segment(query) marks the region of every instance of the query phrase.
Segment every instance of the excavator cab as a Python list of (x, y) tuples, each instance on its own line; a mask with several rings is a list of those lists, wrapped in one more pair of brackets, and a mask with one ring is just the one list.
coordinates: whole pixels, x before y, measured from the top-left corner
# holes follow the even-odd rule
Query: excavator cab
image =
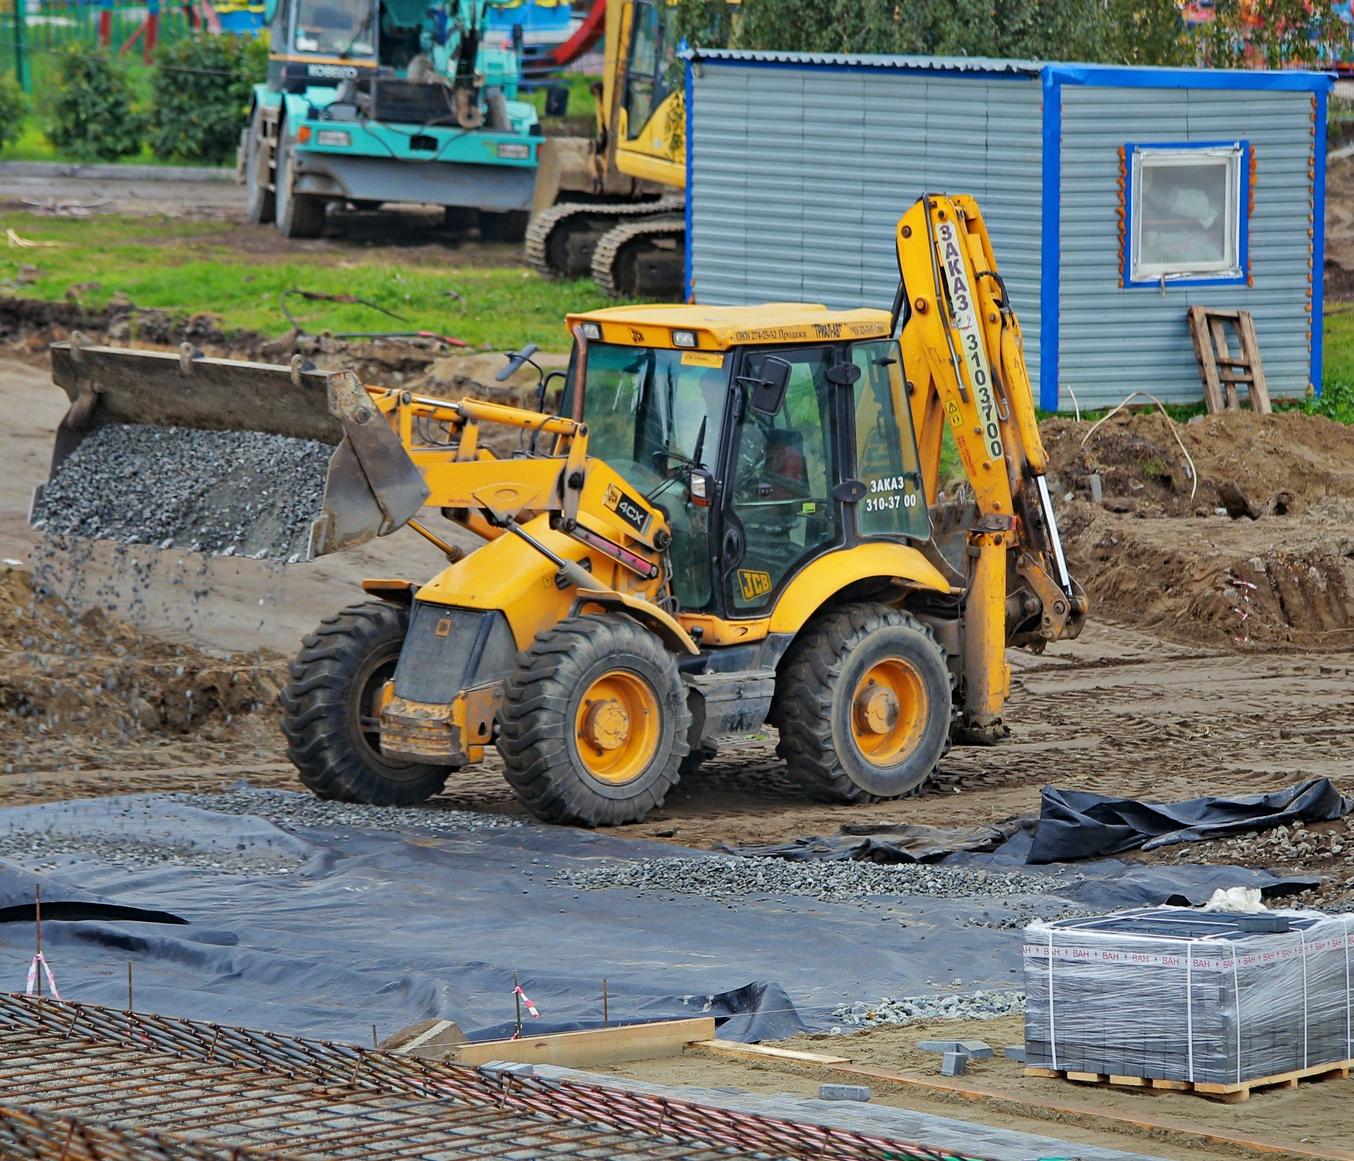
[[(672, 530), (672, 603), (678, 616), (697, 614), (722, 619), (757, 618), (773, 606), (789, 581), (818, 557), (864, 542), (926, 543), (931, 532), (898, 350), (883, 312), (851, 324), (874, 337), (825, 341), (819, 337), (845, 324), (802, 328), (800, 341), (712, 348), (719, 341), (721, 317), (748, 314), (690, 307), (691, 329), (670, 328), (661, 347), (632, 308), (616, 308), (579, 319), (577, 327), (586, 355), (575, 354), (561, 407), (588, 425), (590, 455), (603, 459), (641, 491), (645, 502), (660, 507)], [(829, 316), (824, 307), (782, 304), (762, 308), (780, 318), (791, 312)], [(707, 349), (674, 347), (672, 334)], [(584, 331), (608, 338), (589, 341)]]

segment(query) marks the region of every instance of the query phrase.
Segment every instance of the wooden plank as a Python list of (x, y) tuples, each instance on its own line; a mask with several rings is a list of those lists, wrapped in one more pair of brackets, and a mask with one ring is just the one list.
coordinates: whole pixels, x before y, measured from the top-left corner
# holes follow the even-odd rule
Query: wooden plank
[(712, 1016), (658, 1022), (520, 1038), (469, 1043), (453, 1049), (451, 1059), (470, 1065), (480, 1065), (494, 1060), (576, 1067), (680, 1055), (687, 1043), (714, 1040), (716, 1026)]
[[(1219, 312), (1207, 311), (1206, 315), (1211, 332), (1213, 348), (1212, 352), (1215, 368), (1219, 359), (1230, 360), (1231, 356), (1224, 319), (1219, 316)], [(1224, 380), (1223, 384), (1225, 392), (1224, 405), (1228, 411), (1240, 410), (1238, 394), (1234, 383)]]
[(1163, 1078), (1149, 1078), (1151, 1087), (1155, 1089), (1173, 1091), (1187, 1091), (1190, 1087), (1189, 1081), (1178, 1080)]
[(1060, 1078), (1062, 1074), (1060, 1071), (1048, 1068), (1028, 1066), (1024, 1070), (1024, 1075), (1029, 1077), (1052, 1078)]
[(1202, 306), (1189, 306), (1188, 311), (1189, 327), (1202, 379), (1206, 408), (1209, 413), (1217, 413), (1223, 410), (1223, 396), (1207, 327), (1207, 313)]
[(1065, 1078), (1069, 1081), (1086, 1084), (1099, 1084), (1104, 1083), (1107, 1079), (1106, 1074), (1102, 1074), (1070, 1070), (1065, 1072)]
[(1249, 357), (1252, 376), (1250, 391), (1251, 405), (1252, 409), (1262, 414), (1272, 414), (1272, 408), (1265, 375), (1263, 371), (1262, 362), (1252, 314), (1248, 311), (1241, 311), (1238, 323), (1242, 347)]
[(1147, 1078), (1134, 1076), (1110, 1074), (1108, 1080), (1111, 1085), (1130, 1087), (1148, 1087), (1148, 1082)]
[(850, 1058), (802, 1051), (783, 1049), (765, 1045), (716, 1040), (691, 1042), (687, 1047), (691, 1050), (719, 1055), (729, 1055), (747, 1058), (774, 1059), (798, 1063), (831, 1066), (850, 1063)]

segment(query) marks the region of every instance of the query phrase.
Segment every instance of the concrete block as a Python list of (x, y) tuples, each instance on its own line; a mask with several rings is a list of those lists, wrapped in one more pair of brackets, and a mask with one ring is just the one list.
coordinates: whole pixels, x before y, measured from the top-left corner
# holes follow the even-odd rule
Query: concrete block
[(535, 1073), (534, 1064), (499, 1060), (490, 1060), (479, 1066), (479, 1071), (525, 1077), (532, 1077)]
[(948, 1052), (958, 1052), (963, 1053), (973, 1059), (990, 1059), (994, 1054), (991, 1046), (982, 1041), (938, 1040), (919, 1041), (917, 1045), (918, 1050), (942, 1054)]
[(1026, 1047), (1021, 1043), (1020, 1045), (1010, 1045), (1005, 1047), (1003, 1054), (1006, 1059), (1019, 1063), (1024, 1063), (1026, 1060)]
[(867, 1102), (871, 1100), (871, 1089), (867, 1086), (829, 1083), (820, 1085), (819, 1094), (819, 1099), (831, 1101), (844, 1101)]
[(947, 1051), (943, 1053), (940, 1073), (944, 1076), (954, 1076), (963, 1075), (966, 1071), (968, 1061), (970, 1057), (966, 1053), (958, 1051)]

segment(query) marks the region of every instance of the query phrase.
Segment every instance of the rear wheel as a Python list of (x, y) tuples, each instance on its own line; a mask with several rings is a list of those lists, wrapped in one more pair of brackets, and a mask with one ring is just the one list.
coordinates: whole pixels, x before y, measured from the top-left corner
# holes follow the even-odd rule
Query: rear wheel
[(279, 232), (287, 238), (306, 238), (317, 237), (323, 232), (325, 217), (325, 202), (315, 196), (295, 194), (293, 189), (295, 162), (294, 151), (286, 136), (285, 127), (279, 134), (276, 159), (275, 223)]
[(830, 611), (809, 626), (791, 648), (781, 666), (770, 719), (780, 732), (778, 752), (813, 799), (857, 803), (901, 795), (920, 785), (932, 773), (947, 748), (952, 709), (951, 686), (944, 654), (926, 627), (910, 615), (881, 604), (856, 604)]
[(268, 188), (272, 159), (271, 146), (264, 135), (262, 123), (262, 109), (256, 108), (253, 113), (243, 142), (245, 181), (245, 211), (247, 221), (256, 224), (266, 224), (273, 221), (275, 212), (275, 192)]
[(506, 687), (498, 746), (505, 762), (505, 776), (522, 803), (536, 816), (549, 821), (595, 826), (637, 822), (662, 804), (688, 752), (689, 711), (675, 660), (653, 633), (624, 617), (591, 615), (572, 618), (541, 634), (522, 656)]
[(304, 784), (321, 798), (378, 805), (410, 805), (421, 802), (443, 789), (450, 767), (387, 758), (380, 752), (378, 699), (384, 685), (393, 675), (408, 628), (408, 610), (385, 602), (364, 602), (326, 619), (303, 640), (302, 648), (290, 666), (290, 680), (283, 696), (283, 729), (288, 741), (288, 754)]

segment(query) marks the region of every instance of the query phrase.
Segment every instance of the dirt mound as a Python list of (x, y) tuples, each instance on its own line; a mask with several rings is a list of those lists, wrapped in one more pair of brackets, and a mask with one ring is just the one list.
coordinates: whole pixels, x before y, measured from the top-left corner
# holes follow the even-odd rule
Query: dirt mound
[[(1354, 646), (1354, 430), (1323, 418), (1291, 413), (1262, 416), (1246, 411), (1206, 417), (1178, 425), (1157, 413), (1116, 416), (1093, 431), (1090, 423), (1058, 419), (1041, 425), (1058, 493), (1064, 498), (1063, 530), (1068, 558), (1092, 600), (1092, 616), (1157, 631), (1178, 641), (1238, 647), (1289, 645), (1313, 649), (1336, 649)], [(1098, 475), (1104, 502), (1092, 504), (1092, 474)]]
[(95, 607), (77, 615), (56, 600), (41, 595), (26, 571), (0, 571), (0, 750), (5, 756), (1, 772), (9, 774), (86, 765), (155, 765), (154, 748), (185, 741), (209, 743), (208, 751), (222, 757), (254, 755), (262, 746), (276, 752), (276, 703), (285, 678), (285, 662), (273, 654), (251, 653), (220, 661), (188, 647), (155, 640)]
[[(1215, 509), (1237, 503), (1237, 493), (1258, 513), (1291, 514), (1333, 498), (1354, 500), (1354, 429), (1321, 417), (1292, 412), (1264, 415), (1241, 411), (1201, 417), (1180, 425), (1157, 413), (1119, 414), (1094, 430), (1089, 422), (1055, 419), (1040, 425), (1050, 460), (1050, 471), (1066, 490), (1090, 499), (1092, 473), (1099, 473), (1102, 491), (1111, 507), (1124, 511), (1186, 515), (1211, 515)], [(1193, 496), (1189, 459), (1199, 475)]]

